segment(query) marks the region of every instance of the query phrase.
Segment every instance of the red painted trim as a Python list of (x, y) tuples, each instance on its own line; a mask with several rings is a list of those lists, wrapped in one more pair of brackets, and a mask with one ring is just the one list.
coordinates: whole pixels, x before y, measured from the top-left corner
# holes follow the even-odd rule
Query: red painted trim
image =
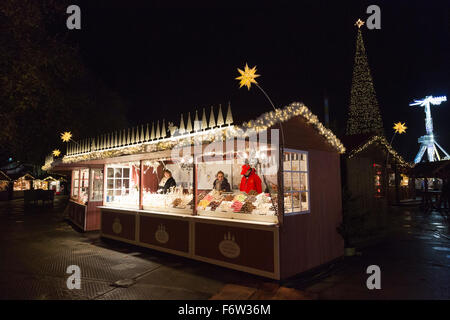
[(140, 160), (140, 167), (139, 184), (139, 209), (142, 210), (143, 210), (143, 189), (144, 173), (143, 164), (143, 160)]
[(193, 198), (193, 215), (197, 215), (197, 202), (198, 198), (197, 187), (197, 166), (196, 161), (194, 156), (193, 173), (193, 191), (194, 189)]

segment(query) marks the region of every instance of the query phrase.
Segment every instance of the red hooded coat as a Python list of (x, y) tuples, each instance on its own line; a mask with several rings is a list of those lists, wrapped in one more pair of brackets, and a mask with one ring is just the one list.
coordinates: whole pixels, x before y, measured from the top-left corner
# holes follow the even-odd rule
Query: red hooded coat
[[(248, 194), (251, 190), (255, 190), (258, 194), (262, 192), (262, 188), (261, 181), (260, 177), (256, 174), (255, 169), (253, 169), (247, 164), (242, 166), (242, 169), (241, 174), (244, 175), (241, 180), (240, 189), (240, 191), (246, 192)], [(251, 172), (247, 178), (244, 174), (251, 168)]]

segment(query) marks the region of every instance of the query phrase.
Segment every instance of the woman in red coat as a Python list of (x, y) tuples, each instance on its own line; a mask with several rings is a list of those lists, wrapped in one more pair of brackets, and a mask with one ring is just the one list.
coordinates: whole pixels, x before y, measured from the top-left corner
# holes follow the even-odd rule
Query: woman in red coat
[(262, 192), (262, 188), (261, 181), (260, 177), (256, 174), (256, 169), (252, 168), (247, 164), (246, 164), (242, 166), (241, 176), (242, 175), (243, 175), (240, 186), (240, 191), (246, 192), (248, 194), (251, 190), (255, 190), (258, 194)]

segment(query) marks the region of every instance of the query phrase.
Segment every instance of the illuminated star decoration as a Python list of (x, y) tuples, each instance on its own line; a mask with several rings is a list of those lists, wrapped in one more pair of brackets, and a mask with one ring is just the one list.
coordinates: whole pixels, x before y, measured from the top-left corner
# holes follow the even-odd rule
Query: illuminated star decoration
[(399, 123), (395, 123), (393, 129), (394, 129), (396, 133), (402, 134), (402, 133), (406, 132), (407, 127), (406, 127), (405, 123), (397, 122)]
[(57, 157), (61, 154), (60, 150), (56, 149), (54, 151), (53, 149), (53, 153), (52, 151), (53, 156)]
[(255, 78), (261, 76), (257, 74), (256, 75), (256, 66), (251, 69), (248, 67), (247, 63), (246, 63), (244, 71), (238, 68), (238, 72), (241, 74), (240, 76), (235, 78), (236, 80), (240, 80), (240, 88), (245, 85), (250, 91), (251, 83), (257, 84)]
[(360, 19), (358, 19), (355, 24), (355, 27), (356, 25), (359, 29), (363, 24), (364, 26), (364, 21), (363, 21)]
[(61, 138), (63, 142), (69, 142), (70, 139), (71, 141), (72, 136), (71, 132), (63, 132), (65, 133), (61, 133)]

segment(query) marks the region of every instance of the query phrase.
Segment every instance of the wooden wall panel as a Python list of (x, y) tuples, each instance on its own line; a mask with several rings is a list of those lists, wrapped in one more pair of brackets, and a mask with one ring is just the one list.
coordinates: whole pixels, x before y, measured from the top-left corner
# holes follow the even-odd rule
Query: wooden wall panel
[[(327, 151), (337, 153), (337, 151), (327, 142), (325, 138), (318, 134), (318, 132), (312, 124), (308, 124), (301, 116), (297, 116), (283, 123), (282, 128), (284, 133), (285, 139), (285, 148), (290, 148), (304, 150), (316, 150)], [(282, 143), (282, 136), (280, 131), (280, 143)], [(274, 129), (279, 128), (279, 124), (273, 127)]]
[[(236, 227), (224, 225), (220, 225), (209, 223), (203, 223), (195, 222), (195, 248), (194, 255), (207, 258), (226, 262), (269, 272), (274, 272), (275, 268), (274, 263), (274, 235), (273, 231)], [(237, 244), (240, 249), (239, 255), (235, 257), (227, 257), (222, 254), (219, 249), (219, 244), (224, 241), (230, 241)], [(231, 239), (227, 239), (230, 235)]]
[(104, 209), (102, 210), (101, 225), (101, 229), (103, 234), (126, 239), (127, 240), (135, 241), (136, 221), (136, 214), (134, 213), (126, 214), (128, 213), (122, 213), (115, 211), (109, 211)]
[(342, 239), (336, 230), (342, 220), (340, 165), (339, 154), (325, 151), (307, 150), (309, 154), (310, 186), (310, 201), (311, 209), (310, 213), (284, 217), (284, 223), (280, 231), (280, 253), (281, 277), (285, 278), (324, 264), (343, 255), (344, 244)]
[(101, 212), (99, 208), (96, 207), (103, 205), (103, 201), (89, 201), (87, 206), (86, 223), (86, 231), (89, 231), (100, 230), (100, 216)]
[(182, 220), (152, 216), (139, 215), (140, 222), (139, 225), (140, 226), (139, 239), (140, 242), (152, 245), (187, 253), (189, 252), (189, 220)]
[(72, 201), (69, 201), (68, 206), (69, 206), (68, 211), (69, 218), (73, 223), (79, 227), (84, 231), (85, 227), (86, 207), (86, 206), (77, 203)]

